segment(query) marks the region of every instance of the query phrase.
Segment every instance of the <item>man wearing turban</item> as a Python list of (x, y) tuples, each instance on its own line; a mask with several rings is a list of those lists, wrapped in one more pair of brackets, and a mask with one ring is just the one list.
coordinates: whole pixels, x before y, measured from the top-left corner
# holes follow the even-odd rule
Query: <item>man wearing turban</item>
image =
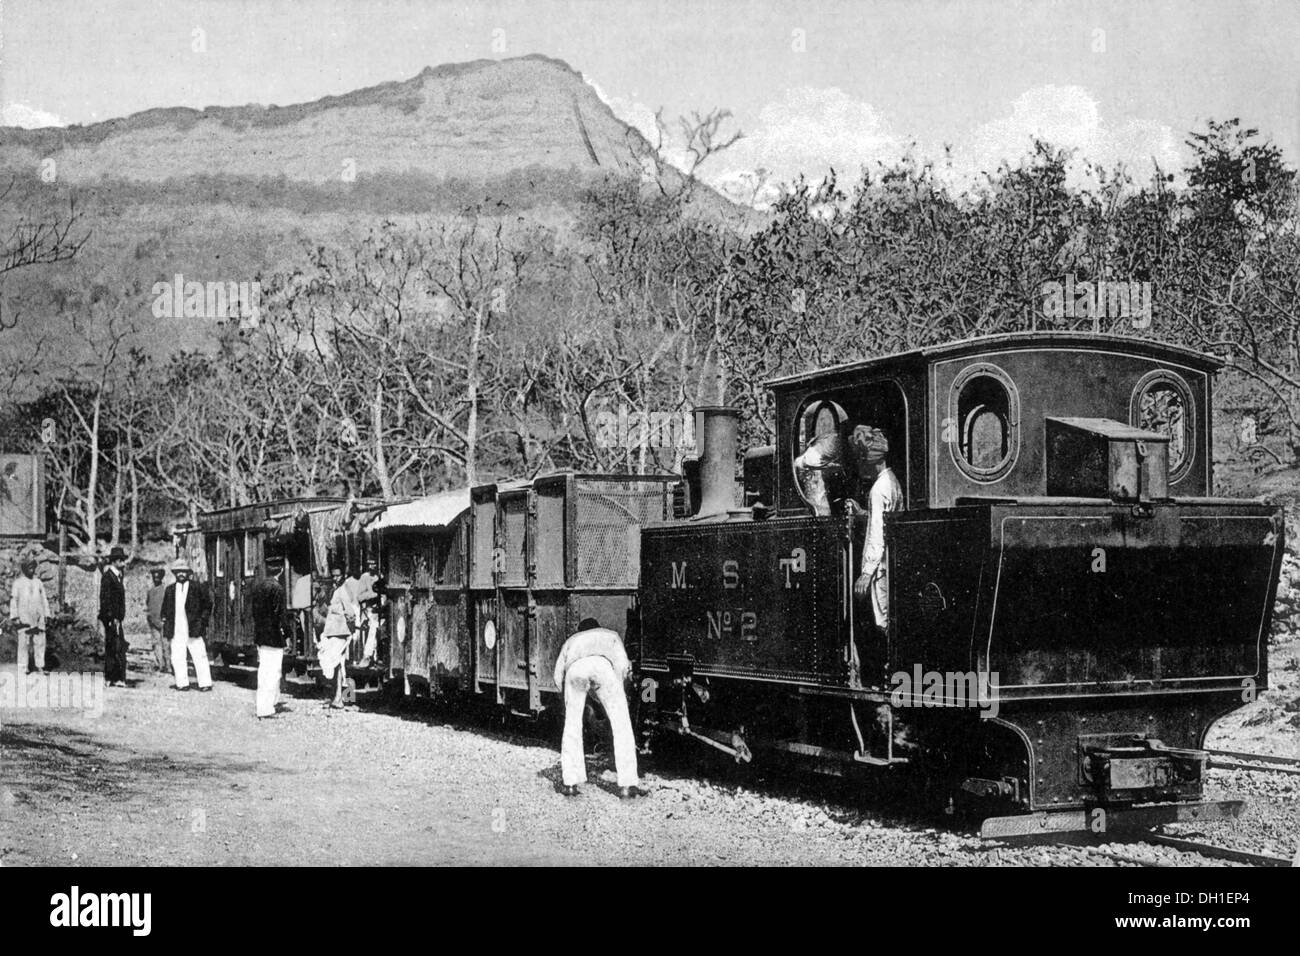
[(853, 590), (860, 602), (870, 602), (875, 624), (882, 632), (888, 627), (889, 599), (887, 572), (887, 554), (884, 533), (884, 514), (902, 509), (904, 496), (899, 482), (887, 463), (889, 448), (888, 440), (880, 429), (869, 425), (858, 425), (851, 433), (849, 443), (858, 465), (858, 471), (864, 481), (871, 481), (867, 508), (869, 520), (860, 573)]

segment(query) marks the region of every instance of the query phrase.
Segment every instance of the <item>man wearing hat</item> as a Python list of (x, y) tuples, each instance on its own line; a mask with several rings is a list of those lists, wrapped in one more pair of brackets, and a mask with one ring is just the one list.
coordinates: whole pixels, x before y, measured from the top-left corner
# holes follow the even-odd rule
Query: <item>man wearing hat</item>
[[(858, 425), (850, 435), (850, 444), (858, 463), (858, 470), (864, 481), (871, 481), (867, 511), (869, 518), (860, 574), (855, 583), (854, 592), (859, 601), (870, 603), (874, 624), (883, 632), (888, 626), (888, 605), (887, 554), (884, 533), (884, 514), (902, 509), (903, 496), (900, 484), (887, 463), (889, 443), (881, 429), (868, 425)], [(855, 647), (853, 666), (858, 666)]]
[(45, 672), (46, 622), (50, 612), (44, 584), (36, 575), (37, 561), (29, 556), (21, 562), (21, 575), (13, 582), (9, 614), (17, 629), (17, 662), (20, 674), (28, 671), (28, 652), (29, 638), (32, 646), (35, 670)]
[(99, 619), (105, 630), (105, 678), (108, 686), (125, 686), (127, 671), (127, 645), (122, 626), (125, 613), (124, 569), (127, 556), (122, 546), (114, 546), (107, 557), (107, 561), (102, 573), (99, 600)]
[(164, 636), (169, 643), (176, 691), (188, 691), (190, 687), (186, 657), (187, 652), (193, 661), (199, 690), (204, 693), (212, 690), (212, 681), (205, 640), (206, 630), (212, 607), (211, 597), (204, 583), (191, 580), (191, 569), (186, 558), (177, 558), (171, 567), (176, 582), (166, 588), (162, 609)]
[(153, 641), (156, 663), (160, 672), (170, 669), (170, 647), (163, 635), (163, 621), (162, 612), (166, 589), (164, 582), (166, 571), (165, 567), (159, 566), (151, 569), (152, 585), (146, 595), (146, 614)]

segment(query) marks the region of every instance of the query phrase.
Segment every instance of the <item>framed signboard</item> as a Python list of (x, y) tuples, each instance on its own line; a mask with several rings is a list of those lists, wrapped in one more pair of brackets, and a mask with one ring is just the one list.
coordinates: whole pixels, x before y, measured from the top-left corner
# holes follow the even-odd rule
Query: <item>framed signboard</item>
[(43, 537), (46, 531), (43, 463), (40, 456), (28, 454), (0, 454), (0, 537)]

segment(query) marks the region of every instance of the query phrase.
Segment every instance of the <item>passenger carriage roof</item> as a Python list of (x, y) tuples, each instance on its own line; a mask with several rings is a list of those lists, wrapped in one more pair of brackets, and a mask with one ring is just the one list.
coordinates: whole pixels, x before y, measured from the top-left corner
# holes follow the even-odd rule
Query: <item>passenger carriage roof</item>
[(930, 363), (938, 360), (966, 355), (976, 355), (1018, 347), (1039, 346), (1062, 349), (1108, 347), (1127, 354), (1143, 355), (1159, 360), (1175, 361), (1208, 372), (1215, 372), (1225, 363), (1217, 357), (1182, 346), (1129, 336), (1091, 333), (1021, 331), (966, 339), (843, 364), (768, 380), (764, 385), (773, 389), (851, 373)]
[(344, 505), (348, 499), (334, 496), (309, 497), (281, 499), (201, 512), (198, 516), (198, 528), (206, 533), (256, 529), (261, 527), (265, 522), (278, 516), (291, 514), (299, 508), (310, 512)]
[(470, 507), (470, 493), (468, 487), (435, 494), (400, 504), (389, 505), (366, 527), (368, 531), (405, 529), (403, 530), (428, 530), (446, 527)]

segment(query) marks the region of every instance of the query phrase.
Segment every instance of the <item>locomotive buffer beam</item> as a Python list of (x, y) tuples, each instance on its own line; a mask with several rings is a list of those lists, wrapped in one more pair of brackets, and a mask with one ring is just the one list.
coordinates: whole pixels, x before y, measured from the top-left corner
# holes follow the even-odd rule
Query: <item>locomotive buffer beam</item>
[(1246, 804), (1241, 799), (1194, 803), (1169, 804), (1135, 807), (1094, 807), (1068, 811), (1056, 811), (989, 818), (984, 821), (980, 833), (982, 839), (1017, 843), (1052, 842), (1069, 833), (1088, 833), (1097, 834), (1115, 831), (1138, 831), (1170, 823), (1200, 822), (1236, 819)]

